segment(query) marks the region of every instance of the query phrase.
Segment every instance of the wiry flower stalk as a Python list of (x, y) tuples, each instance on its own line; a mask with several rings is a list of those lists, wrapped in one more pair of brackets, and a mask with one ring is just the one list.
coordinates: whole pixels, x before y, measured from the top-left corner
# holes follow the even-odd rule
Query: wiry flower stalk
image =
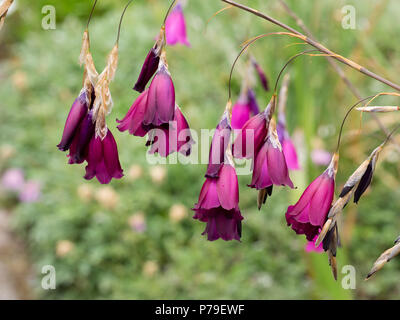
[(293, 28), (273, 18), (254, 9), (231, 0), (220, 0), (222, 1), (236, 7), (251, 13), (285, 29), (291, 33), (296, 35), (300, 39), (324, 53), (360, 72), (395, 89), (395, 90), (400, 91), (400, 86), (376, 74), (364, 67), (355, 62), (336, 53), (330, 50), (317, 41), (310, 38)]

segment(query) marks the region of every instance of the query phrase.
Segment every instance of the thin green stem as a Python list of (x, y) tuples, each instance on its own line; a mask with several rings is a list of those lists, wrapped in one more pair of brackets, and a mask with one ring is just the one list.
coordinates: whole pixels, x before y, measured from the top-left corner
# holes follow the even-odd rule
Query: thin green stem
[(338, 138), (336, 150), (336, 153), (338, 153), (340, 145), (341, 139), (342, 134), (345, 122), (349, 115), (352, 110), (361, 103), (365, 101), (374, 97), (376, 96), (374, 95), (372, 96), (371, 96), (364, 98), (360, 100), (352, 106), (349, 109), (346, 113), (344, 118), (341, 124)]
[(310, 49), (312, 50), (307, 50), (299, 53), (295, 55), (289, 59), (281, 70), (279, 74), (278, 75), (275, 85), (274, 89), (274, 93), (276, 93), (278, 84), (283, 72), (290, 63), (298, 57), (308, 53), (318, 51), (319, 53), (319, 50), (315, 49)]
[(86, 29), (88, 29), (93, 13), (98, 0), (95, 0), (95, 1), (92, 7), (87, 23)]
[(126, 5), (121, 16), (118, 28), (118, 31), (116, 43), (118, 44), (119, 42), (121, 27), (123, 18), (128, 7), (134, 0), (130, 0)]
[(166, 21), (169, 15), (177, 0), (173, 0), (171, 4), (168, 9), (164, 19), (162, 27), (163, 26), (165, 26)]

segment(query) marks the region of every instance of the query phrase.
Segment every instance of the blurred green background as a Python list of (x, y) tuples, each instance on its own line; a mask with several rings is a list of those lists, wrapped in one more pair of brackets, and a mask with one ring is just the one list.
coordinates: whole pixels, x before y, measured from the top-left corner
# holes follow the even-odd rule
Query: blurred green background
[[(400, 299), (400, 259), (391, 262), (376, 276), (367, 282), (363, 280), (376, 258), (391, 245), (400, 232), (399, 209), (399, 148), (388, 146), (379, 161), (372, 186), (358, 206), (350, 203), (345, 210), (342, 232), (342, 246), (338, 253), (339, 280), (335, 282), (331, 274), (326, 255), (305, 251), (306, 240), (287, 227), (284, 216), (287, 206), (295, 202), (308, 183), (325, 169), (312, 163), (309, 153), (315, 149), (334, 150), (340, 123), (346, 111), (356, 100), (323, 57), (301, 57), (288, 69), (291, 75), (287, 112), (289, 130), (296, 142), (302, 161), (302, 171), (291, 174), (297, 190), (278, 188), (259, 213), (256, 207), (256, 192), (247, 187), (251, 176), (240, 176), (240, 207), (244, 218), (242, 242), (207, 241), (201, 234), (204, 224), (192, 219), (192, 209), (204, 180), (205, 165), (147, 165), (145, 140), (117, 132), (115, 120), (123, 117), (138, 94), (131, 89), (136, 80), (146, 54), (151, 47), (169, 3), (161, 0), (136, 0), (127, 11), (121, 32), (119, 68), (111, 88), (115, 106), (107, 121), (117, 141), (125, 177), (102, 187), (95, 179), (89, 182), (83, 179), (84, 165), (67, 165), (66, 155), (56, 149), (71, 104), (81, 89), (82, 73), (78, 61), (82, 35), (92, 2), (76, 0), (18, 0), (15, 12), (10, 13), (0, 34), (0, 174), (12, 168), (22, 168), (26, 178), (36, 181), (41, 185), (41, 196), (37, 202), (20, 202), (14, 194), (0, 189), (0, 211), (8, 217), (13, 238), (20, 242), (28, 263), (26, 280), (28, 288), (22, 296), (30, 298), (91, 299)], [(207, 19), (226, 5), (219, 1), (188, 0), (185, 12), (191, 49), (182, 46), (168, 47), (168, 63), (175, 85), (177, 100), (193, 129), (215, 128), (225, 106), (230, 67), (244, 40), (262, 33), (282, 30), (250, 14), (233, 9), (221, 13), (206, 26)], [(400, 3), (395, 0), (347, 1), (287, 0), (290, 6), (325, 46), (398, 83), (400, 42), (396, 41), (399, 32)], [(369, 115), (364, 116), (360, 132), (360, 116), (353, 112), (345, 128), (336, 193), (359, 163), (385, 138)], [(92, 52), (98, 71), (103, 69), (106, 57), (115, 40), (119, 18), (126, 1), (100, 0), (90, 26)], [(305, 48), (297, 40), (282, 36), (274, 36), (258, 41), (250, 50), (263, 67), (273, 84), (286, 59)], [(273, 16), (292, 26), (297, 26), (277, 1), (243, 0), (241, 2)], [(364, 97), (390, 89), (350, 69), (343, 67)], [(43, 5), (54, 5), (57, 13), (57, 30), (42, 30)], [(356, 290), (343, 290), (341, 268), (348, 263), (356, 268)], [(43, 265), (54, 265), (57, 277), (57, 290), (42, 290)], [(342, 29), (343, 5), (355, 6), (357, 29), (349, 30)], [(233, 78), (233, 94), (238, 97), (246, 58), (242, 57)], [(257, 98), (261, 107), (265, 107), (271, 96), (257, 86)], [(388, 128), (395, 126), (397, 115), (379, 116)], [(2, 264), (11, 265), (16, 253), (0, 254)], [(393, 98), (382, 98), (379, 103), (398, 104)]]

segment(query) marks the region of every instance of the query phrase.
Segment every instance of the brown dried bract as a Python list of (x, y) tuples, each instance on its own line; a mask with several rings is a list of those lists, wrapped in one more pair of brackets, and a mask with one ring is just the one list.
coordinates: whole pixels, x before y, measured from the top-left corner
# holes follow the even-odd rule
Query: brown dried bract
[(392, 248), (388, 249), (384, 252), (381, 255), (375, 262), (373, 266), (367, 276), (365, 280), (367, 280), (373, 275), (381, 269), (382, 269), (384, 265), (400, 253), (400, 243), (396, 240), (395, 244)]
[(94, 87), (95, 89), (95, 99), (93, 109), (93, 116), (96, 123), (96, 135), (103, 139), (106, 135), (107, 129), (105, 118), (111, 111), (113, 106), (113, 102), (110, 91), (109, 86), (110, 83), (114, 78), (116, 72), (118, 61), (118, 45), (116, 44), (108, 56), (106, 68), (103, 71), (97, 78), (97, 82)]
[(0, 6), (0, 30), (1, 30), (5, 20), (5, 18), (10, 7), (13, 2), (13, 0), (5, 0)]

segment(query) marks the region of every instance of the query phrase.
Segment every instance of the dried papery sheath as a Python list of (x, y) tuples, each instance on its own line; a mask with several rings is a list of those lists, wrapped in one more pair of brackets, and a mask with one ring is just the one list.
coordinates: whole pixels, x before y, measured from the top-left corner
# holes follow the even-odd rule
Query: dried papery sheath
[(96, 124), (96, 137), (101, 137), (99, 138), (104, 139), (107, 133), (107, 130), (105, 118), (111, 111), (113, 106), (113, 103), (109, 86), (115, 75), (117, 67), (118, 61), (118, 45), (116, 44), (108, 56), (106, 68), (103, 71), (98, 77), (97, 82), (95, 86), (95, 100), (93, 104), (93, 112), (94, 120)]
[(0, 30), (1, 30), (5, 20), (5, 18), (10, 7), (13, 2), (13, 0), (6, 0), (1, 4), (0, 9)]
[(400, 236), (396, 241), (394, 246), (392, 248), (388, 249), (384, 252), (381, 255), (375, 262), (372, 267), (365, 280), (367, 280), (373, 275), (381, 269), (382, 269), (384, 265), (400, 253), (400, 241), (399, 243)]
[(383, 113), (392, 112), (400, 110), (400, 107), (398, 106), (369, 106), (365, 107), (359, 107), (355, 109), (362, 112)]

